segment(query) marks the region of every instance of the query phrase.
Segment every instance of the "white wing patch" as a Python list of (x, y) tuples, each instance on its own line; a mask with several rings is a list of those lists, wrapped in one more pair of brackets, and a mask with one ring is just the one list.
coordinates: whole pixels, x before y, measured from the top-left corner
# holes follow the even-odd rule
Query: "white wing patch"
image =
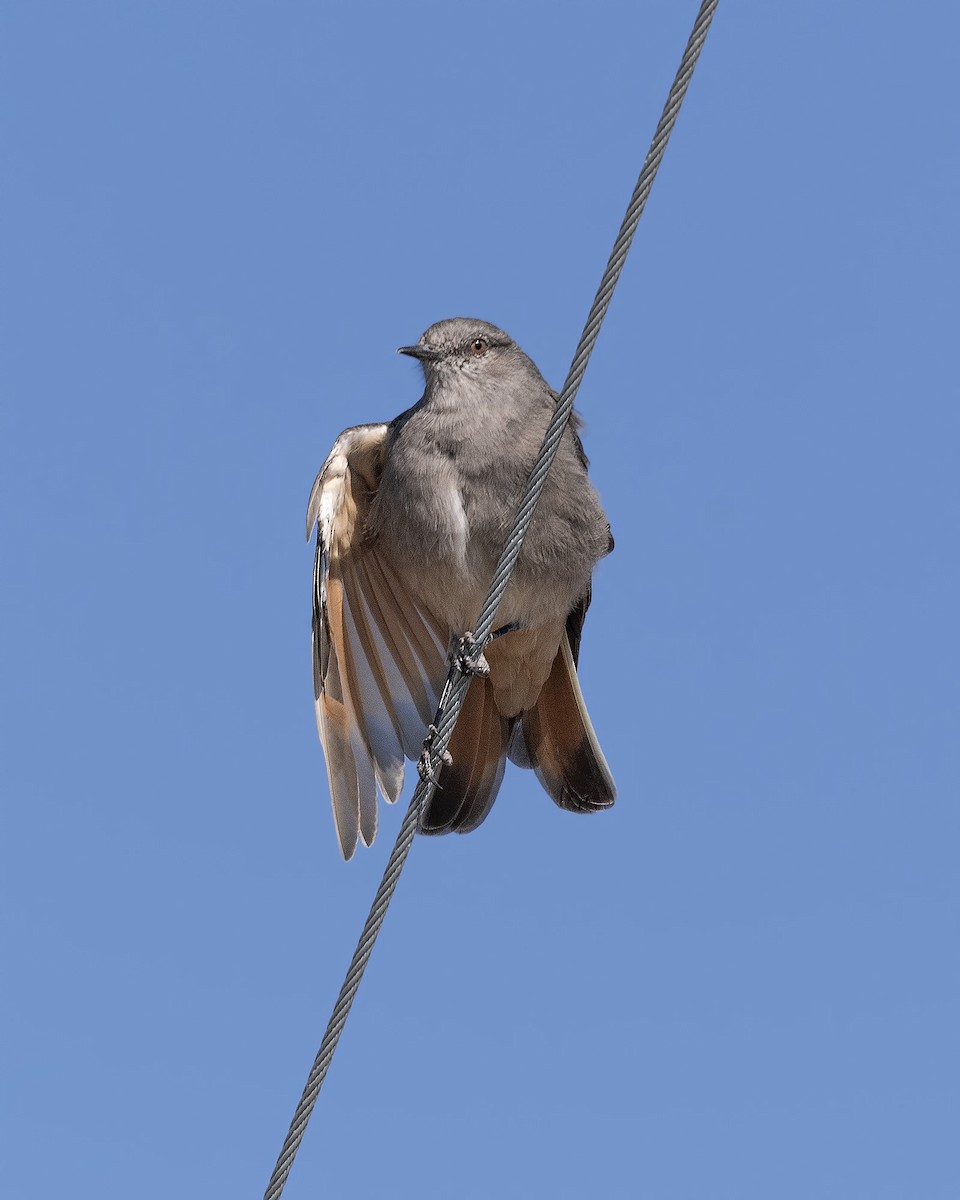
[(447, 527), (451, 535), (457, 557), (461, 563), (465, 563), (467, 550), (468, 530), (467, 518), (461, 491), (454, 481), (450, 478), (443, 494), (443, 502), (445, 515), (448, 523)]

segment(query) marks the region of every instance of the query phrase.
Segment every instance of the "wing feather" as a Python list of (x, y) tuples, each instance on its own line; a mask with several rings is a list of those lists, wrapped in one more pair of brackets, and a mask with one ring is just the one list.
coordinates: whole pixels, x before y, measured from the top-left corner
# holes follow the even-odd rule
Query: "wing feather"
[(348, 622), (345, 639), (351, 694), (355, 699), (356, 714), (360, 729), (366, 734), (367, 755), (373, 759), (377, 782), (383, 795), (391, 803), (396, 800), (402, 788), (404, 756), (383, 667), (377, 647), (368, 624), (365, 605), (354, 580), (349, 575), (344, 583), (348, 597)]
[(328, 660), (322, 688), (315, 693), (315, 708), (318, 731), (324, 748), (335, 826), (341, 850), (348, 859), (355, 848), (359, 826), (359, 783), (350, 732), (351, 719), (344, 697), (338, 661), (334, 656)]
[(446, 669), (446, 640), (442, 626), (402, 582), (368, 532), (368, 514), (380, 480), (388, 433), (387, 425), (369, 425), (347, 430), (338, 438), (311, 490), (307, 513), (307, 535), (318, 526), (313, 595), (313, 671), (318, 733), (324, 748), (335, 823), (341, 852), (349, 860), (359, 839), (369, 846), (377, 834), (377, 790), (392, 803), (402, 790), (405, 757), (418, 756), (427, 724), (433, 719)]
[(399, 599), (406, 593), (379, 554), (373, 552), (356, 565), (367, 581), (363, 592), (384, 648), (381, 660), (394, 668), (394, 677), (398, 672), (400, 687), (392, 687), (404, 752), (410, 759), (418, 756), (425, 728), (433, 720), (445, 674), (445, 648), (437, 637), (423, 638), (426, 618), (410, 596), (406, 612)]

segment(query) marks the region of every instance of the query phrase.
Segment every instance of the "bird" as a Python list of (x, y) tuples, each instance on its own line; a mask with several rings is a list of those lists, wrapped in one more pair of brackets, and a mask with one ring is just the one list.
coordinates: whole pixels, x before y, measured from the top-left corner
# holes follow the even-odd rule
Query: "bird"
[[(397, 350), (421, 363), (425, 386), (422, 398), (391, 421), (350, 427), (339, 435), (314, 482), (307, 507), (307, 540), (317, 530), (313, 588), (312, 654), (316, 722), (325, 757), (337, 839), (344, 860), (352, 858), (359, 840), (370, 847), (377, 832), (378, 792), (391, 804), (402, 790), (405, 758), (416, 762), (437, 708), (452, 654), (464, 654), (558, 399), (536, 366), (508, 334), (486, 321), (458, 316), (431, 325), (416, 343)], [(430, 800), (421, 813), (420, 832), (431, 834), (474, 831), (490, 813), (508, 761), (534, 770), (544, 789), (560, 808), (578, 812), (600, 811), (613, 805), (617, 790), (590, 720), (576, 674), (582, 630), (591, 595), (593, 568), (613, 547), (610, 525), (593, 487), (575, 412), (563, 435), (513, 572), (496, 614), (493, 634), (479, 657)]]

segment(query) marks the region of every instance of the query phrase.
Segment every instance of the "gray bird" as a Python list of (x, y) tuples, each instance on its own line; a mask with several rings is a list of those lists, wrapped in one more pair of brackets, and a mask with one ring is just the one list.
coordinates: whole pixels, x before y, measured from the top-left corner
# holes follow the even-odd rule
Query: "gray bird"
[[(352, 858), (359, 837), (369, 847), (377, 831), (377, 789), (392, 804), (402, 791), (405, 758), (417, 760), (448, 672), (449, 654), (476, 622), (557, 399), (530, 359), (505, 332), (484, 321), (456, 317), (430, 326), (416, 345), (399, 348), (422, 363), (426, 386), (421, 400), (389, 423), (357, 426), (342, 432), (315, 480), (307, 508), (307, 538), (318, 525), (313, 602), (313, 665), (317, 724), (325, 754), (336, 830), (343, 857)], [(613, 546), (609, 525), (591, 482), (575, 416), (567, 426), (496, 619), (481, 669), (471, 681), (433, 797), (423, 811), (424, 833), (467, 832), (483, 822), (497, 796), (507, 759), (531, 769), (560, 807), (584, 813), (612, 805), (616, 790), (584, 704), (576, 671), (582, 626), (590, 600), (592, 568)]]

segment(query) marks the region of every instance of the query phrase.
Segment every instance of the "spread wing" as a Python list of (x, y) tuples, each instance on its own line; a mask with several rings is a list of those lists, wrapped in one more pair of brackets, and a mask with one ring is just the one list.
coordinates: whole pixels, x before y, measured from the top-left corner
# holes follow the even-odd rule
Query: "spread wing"
[(314, 482), (307, 509), (307, 538), (317, 525), (317, 544), (313, 584), (313, 675), (317, 725), (325, 756), (337, 835), (344, 859), (352, 858), (359, 837), (369, 847), (377, 830), (377, 789), (391, 804), (401, 794), (405, 757), (418, 758), (428, 724), (433, 720), (446, 672), (447, 637), (443, 628), (402, 583), (368, 528), (369, 509), (380, 484), (389, 426), (380, 424), (350, 428), (341, 434)]

